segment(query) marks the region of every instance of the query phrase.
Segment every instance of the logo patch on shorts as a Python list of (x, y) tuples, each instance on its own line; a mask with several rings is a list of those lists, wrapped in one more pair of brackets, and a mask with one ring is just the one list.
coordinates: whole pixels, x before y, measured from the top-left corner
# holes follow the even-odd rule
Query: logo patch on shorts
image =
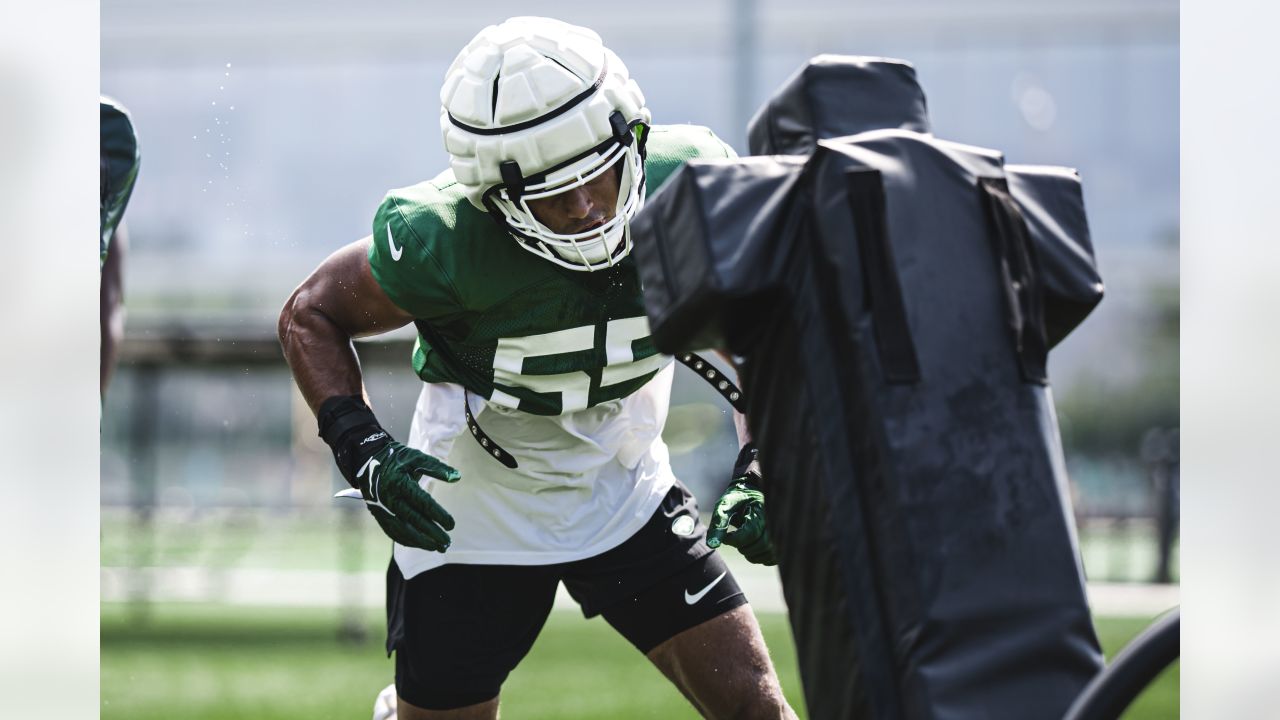
[(694, 518), (690, 515), (681, 515), (674, 520), (671, 526), (671, 531), (675, 534), (681, 536), (688, 536), (694, 533), (696, 523)]

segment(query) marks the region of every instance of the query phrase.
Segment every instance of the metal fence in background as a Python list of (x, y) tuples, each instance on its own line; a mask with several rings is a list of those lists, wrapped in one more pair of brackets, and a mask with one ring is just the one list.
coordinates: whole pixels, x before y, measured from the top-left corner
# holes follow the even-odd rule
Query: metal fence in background
[[(314, 604), (354, 608), (379, 602), (366, 582), (331, 582), (327, 578), (376, 573), (385, 569), (390, 544), (358, 504), (334, 501), (331, 494), (345, 486), (283, 361), (272, 327), (232, 323), (219, 325), (154, 323), (130, 325), (117, 374), (108, 392), (102, 419), (102, 533), (103, 599), (130, 602), (139, 621), (145, 621), (152, 596), (167, 582), (166, 596), (217, 603), (243, 601), (229, 575), (259, 577), (258, 597), (271, 598), (274, 583), (316, 581)], [(1131, 457), (1105, 460), (1068, 456), (1083, 558), (1088, 579), (1121, 582), (1178, 582), (1177, 529), (1178, 467), (1176, 430), (1155, 430)], [(707, 511), (726, 482), (737, 451), (729, 413), (713, 390), (689, 373), (678, 371), (666, 433), (674, 469)], [(405, 438), (421, 384), (408, 365), (411, 337), (402, 332), (384, 340), (358, 343), (366, 384), (380, 417), (393, 436)]]

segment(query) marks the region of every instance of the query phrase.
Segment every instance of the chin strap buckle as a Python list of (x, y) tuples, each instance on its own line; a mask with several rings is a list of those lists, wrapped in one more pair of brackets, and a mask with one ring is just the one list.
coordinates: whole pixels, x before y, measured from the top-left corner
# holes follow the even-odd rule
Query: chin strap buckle
[(629, 146), (635, 139), (633, 134), (621, 111), (615, 110), (609, 115), (609, 120), (615, 139), (624, 146)]
[(525, 181), (518, 163), (513, 160), (505, 160), (499, 164), (500, 174), (508, 195), (512, 202), (519, 202), (521, 197), (524, 193), (525, 187)]

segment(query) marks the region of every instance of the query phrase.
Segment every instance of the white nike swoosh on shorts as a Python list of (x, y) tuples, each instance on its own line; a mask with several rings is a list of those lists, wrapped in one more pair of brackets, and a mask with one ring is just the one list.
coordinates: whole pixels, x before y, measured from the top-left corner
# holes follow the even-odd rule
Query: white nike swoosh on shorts
[(699, 601), (716, 585), (727, 575), (727, 569), (696, 594), (691, 594), (686, 590), (684, 594), (684, 599), (687, 605), (691, 605), (695, 604)]

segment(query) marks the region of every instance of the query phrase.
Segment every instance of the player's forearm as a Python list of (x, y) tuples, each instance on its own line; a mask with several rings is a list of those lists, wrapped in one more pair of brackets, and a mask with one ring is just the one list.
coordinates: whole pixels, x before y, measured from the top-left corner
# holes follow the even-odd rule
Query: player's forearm
[[(746, 416), (733, 409), (733, 419), (736, 432), (740, 447), (744, 446), (751, 442), (751, 435), (748, 428)], [(717, 354), (727, 362), (733, 369), (735, 378), (741, 388), (742, 383), (740, 374), (733, 356), (723, 351), (717, 350)]]
[(343, 330), (325, 311), (322, 305), (316, 301), (313, 291), (305, 283), (289, 298), (279, 318), (278, 333), (284, 355), (301, 393), (311, 409), (316, 412), (325, 399), (339, 395), (363, 395), (363, 385), (360, 365), (349, 333)]
[(733, 413), (733, 419), (737, 437), (740, 447), (745, 446), (752, 441), (752, 437), (748, 428), (746, 416), (734, 410)]

